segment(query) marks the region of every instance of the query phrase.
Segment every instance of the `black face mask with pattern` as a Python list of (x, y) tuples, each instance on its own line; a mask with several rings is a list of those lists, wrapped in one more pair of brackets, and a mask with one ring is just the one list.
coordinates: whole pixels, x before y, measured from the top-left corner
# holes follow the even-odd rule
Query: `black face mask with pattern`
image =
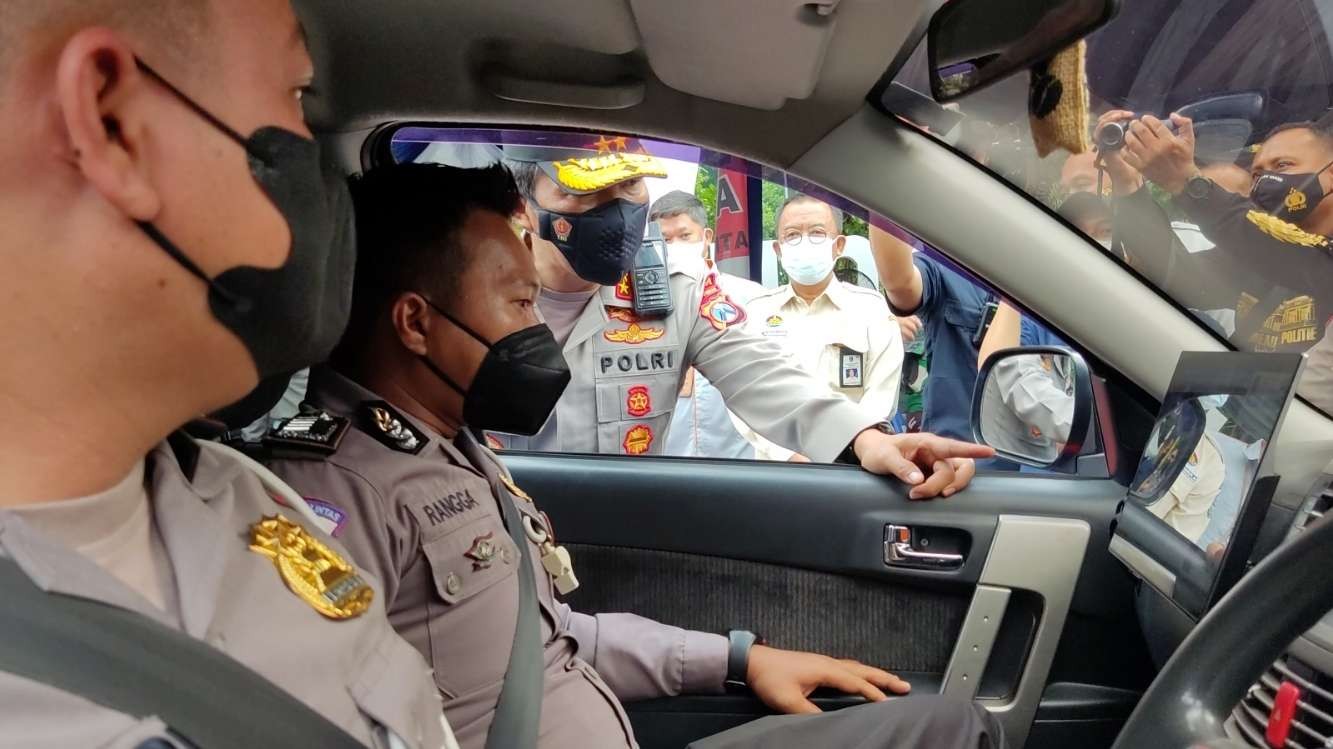
[(555, 244), (577, 275), (585, 280), (603, 285), (614, 285), (630, 269), (643, 239), (649, 208), (647, 204), (616, 198), (581, 214), (569, 214), (547, 210), (533, 205), (539, 220), (539, 236)]
[(1251, 201), (1270, 214), (1293, 223), (1301, 223), (1326, 196), (1318, 176), (1333, 165), (1333, 161), (1316, 173), (1283, 173), (1268, 171), (1260, 172), (1254, 181), (1250, 196)]
[(174, 260), (207, 285), (210, 310), (216, 319), (239, 338), (254, 361), (261, 379), (292, 372), (326, 358), (340, 338), (349, 318), (356, 253), (352, 205), (345, 178), (322, 160), (317, 142), (279, 127), (261, 127), (245, 138), (138, 60), (138, 67), (208, 123), (244, 148), (253, 177), (277, 209), (290, 230), (291, 246), (286, 262), (278, 268), (238, 266), (211, 278), (180, 248), (151, 223), (139, 222), (140, 228)]
[(427, 356), (420, 357), (427, 368), (464, 398), (463, 422), (470, 428), (530, 436), (537, 433), (546, 422), (571, 379), (571, 374), (559, 344), (546, 324), (538, 324), (512, 333), (492, 343), (423, 296), (434, 311), (486, 347), (488, 351), (468, 388), (461, 387)]

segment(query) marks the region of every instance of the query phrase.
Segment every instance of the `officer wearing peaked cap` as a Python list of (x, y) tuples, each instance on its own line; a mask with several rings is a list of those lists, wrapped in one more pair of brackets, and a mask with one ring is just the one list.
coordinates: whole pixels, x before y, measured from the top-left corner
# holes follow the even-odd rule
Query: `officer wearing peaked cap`
[[(661, 452), (684, 375), (693, 365), (721, 391), (730, 409), (764, 438), (823, 463), (838, 459), (859, 463), (871, 472), (892, 473), (913, 486), (914, 497), (946, 496), (967, 485), (975, 471), (972, 458), (990, 456), (989, 449), (927, 434), (892, 435), (884, 414), (864, 409), (829, 390), (825, 383), (792, 364), (777, 345), (743, 329), (747, 311), (720, 288), (715, 275), (702, 264), (674, 264), (661, 276), (644, 278), (636, 264), (646, 225), (649, 195), (643, 179), (666, 176), (664, 164), (624, 137), (600, 136), (589, 150), (506, 146), (505, 155), (525, 200), (519, 219), (535, 259), (543, 288), (537, 305), (562, 347), (573, 381), (549, 418), (534, 436), (488, 432), (492, 447), (571, 452), (654, 454)], [(645, 288), (657, 293), (669, 289), (670, 311), (642, 303)], [(916, 465), (905, 454), (929, 458)]]

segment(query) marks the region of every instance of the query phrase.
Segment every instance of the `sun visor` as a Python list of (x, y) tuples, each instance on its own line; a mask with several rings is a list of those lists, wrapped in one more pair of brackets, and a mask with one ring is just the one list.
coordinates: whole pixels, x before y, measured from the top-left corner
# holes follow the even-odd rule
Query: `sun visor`
[(652, 71), (664, 84), (688, 94), (765, 110), (780, 109), (788, 99), (806, 99), (813, 93), (834, 32), (838, 0), (799, 1), (795, 0), (676, 0), (631, 0), (631, 6)]

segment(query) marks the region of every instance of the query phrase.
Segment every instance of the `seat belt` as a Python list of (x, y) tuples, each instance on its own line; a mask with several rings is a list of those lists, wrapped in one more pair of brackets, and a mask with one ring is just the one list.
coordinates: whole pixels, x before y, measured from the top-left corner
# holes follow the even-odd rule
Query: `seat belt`
[(101, 706), (140, 718), (157, 716), (177, 735), (200, 749), (228, 749), (247, 746), (299, 747), (312, 746), (337, 749), (366, 749), (363, 743), (261, 675), (216, 648), (140, 614), (87, 599), (47, 593), (38, 588), (12, 559), (0, 556), (0, 670), (75, 694)]
[(484, 749), (536, 749), (544, 689), (544, 668), (536, 585), (528, 542), (518, 511), (507, 491), (491, 482), (494, 496), (500, 506), (509, 533), (520, 552), (518, 606), (516, 628), (503, 683)]

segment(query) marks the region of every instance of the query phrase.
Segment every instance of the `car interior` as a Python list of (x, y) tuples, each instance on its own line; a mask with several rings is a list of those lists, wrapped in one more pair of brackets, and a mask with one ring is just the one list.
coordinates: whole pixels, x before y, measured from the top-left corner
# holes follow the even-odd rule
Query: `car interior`
[[(1299, 396), (1290, 402), (1267, 445), (1261, 501), (1246, 531), (1252, 551), (1229, 562), (1231, 594), (1189, 610), (1161, 590), (1161, 568), (1135, 564), (1145, 547), (1115, 549), (1128, 493), (1184, 352), (1233, 352), (1224, 339), (1046, 207), (883, 103), (887, 84), (921, 45), (940, 0), (676, 0), (490, 0), (393, 0), (377, 3), (297, 3), (318, 70), (305, 112), (322, 143), (349, 175), (385, 162), (387, 137), (405, 125), (626, 135), (695, 146), (790, 176), (901, 226), (957, 267), (1057, 333), (1077, 355), (1089, 391), (1080, 401), (1088, 436), (1056, 473), (981, 472), (966, 491), (946, 500), (911, 502), (902, 484), (851, 467), (685, 458), (505, 453), (515, 478), (547, 512), (574, 557), (582, 587), (567, 600), (581, 612), (625, 611), (700, 630), (751, 629), (774, 645), (854, 658), (903, 675), (914, 691), (975, 699), (1000, 718), (1011, 747), (1270, 746), (1265, 729), (1282, 684), (1298, 684), (1302, 697), (1288, 746), (1333, 746), (1333, 623), (1316, 624), (1333, 602), (1319, 559), (1333, 544), (1316, 521), (1332, 502), (1333, 420)], [(641, 747), (668, 749), (769, 714), (752, 694), (737, 688), (723, 695), (692, 695), (626, 704)], [(826, 710), (855, 705), (861, 698), (819, 693), (814, 701)], [(928, 550), (944, 563), (910, 555)]]

